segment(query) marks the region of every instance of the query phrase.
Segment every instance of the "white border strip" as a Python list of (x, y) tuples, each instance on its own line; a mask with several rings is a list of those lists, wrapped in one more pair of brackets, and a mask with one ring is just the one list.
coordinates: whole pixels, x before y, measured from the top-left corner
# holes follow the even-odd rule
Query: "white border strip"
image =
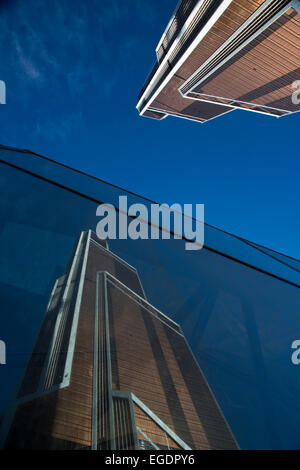
[(93, 239), (91, 237), (91, 242), (95, 244), (96, 244), (96, 246), (101, 248), (102, 250), (106, 252), (113, 258), (114, 258), (122, 264), (129, 268), (133, 271), (135, 272), (136, 270), (136, 268), (131, 265), (114, 253), (107, 248), (104, 247), (99, 243)]
[[(159, 67), (152, 79), (151, 81), (153, 80), (155, 76), (158, 72), (167, 62), (170, 56), (180, 41), (182, 37), (194, 19), (194, 18), (198, 12), (199, 8), (201, 7), (205, 0), (199, 0), (198, 2), (187, 19), (185, 23), (174, 41), (166, 55), (164, 56), (162, 61), (160, 62), (159, 63)], [(147, 90), (147, 88), (144, 93), (145, 94)], [(149, 85), (149, 87), (151, 83), (150, 81)], [(142, 96), (140, 100), (143, 98)]]
[(292, 2), (291, 6), (299, 15), (300, 13), (300, 4), (299, 0), (292, 0), (291, 4)]
[(62, 298), (62, 303), (56, 319), (55, 326), (52, 337), (50, 346), (47, 355), (43, 369), (40, 379), (39, 385), (37, 391), (42, 392), (45, 388), (47, 378), (52, 361), (54, 348), (56, 344), (56, 340), (59, 329), (65, 309), (67, 299), (68, 299), (70, 287), (73, 277), (73, 275), (78, 258), (83, 236), (83, 231), (77, 244), (76, 250), (69, 273), (67, 281)]
[(78, 323), (79, 319), (79, 314), (81, 305), (84, 282), (86, 271), (88, 255), (90, 245), (91, 233), (90, 229), (87, 234), (87, 238), (86, 243), (84, 255), (79, 284), (77, 297), (74, 312), (71, 331), (70, 333), (68, 350), (65, 365), (63, 377), (62, 386), (68, 386), (70, 383), (72, 368), (73, 359), (77, 334)]
[[(293, 112), (291, 111), (280, 110), (280, 111), (284, 111), (285, 114), (279, 115), (272, 114), (267, 112), (268, 111), (261, 111), (254, 109), (239, 107), (238, 105), (230, 104), (226, 104), (227, 107), (232, 108), (230, 111), (237, 110), (254, 112), (260, 114), (266, 115), (271, 117), (280, 118), (288, 114), (293, 114)], [(191, 98), (187, 96), (186, 98), (189, 99), (196, 101), (205, 102), (214, 104), (218, 104), (213, 101), (207, 100), (202, 100), (199, 98), (194, 98), (196, 97)], [(264, 105), (255, 105), (258, 106), (264, 107)], [(217, 115), (219, 116), (214, 116), (216, 117), (220, 117), (223, 115)], [(226, 114), (228, 113), (223, 113)]]
[[(133, 291), (116, 278), (113, 275), (106, 271), (98, 271), (100, 272), (104, 272), (107, 274), (108, 278), (111, 278), (119, 284), (122, 286), (120, 287), (116, 286), (118, 285), (113, 284), (114, 286), (126, 295), (136, 302), (137, 302), (151, 314), (156, 318), (167, 325), (167, 326), (171, 328), (177, 333), (182, 336), (182, 333), (176, 329), (174, 329), (171, 325), (167, 324), (164, 320), (160, 318), (155, 316), (155, 312), (151, 312), (148, 308), (140, 303), (141, 301), (152, 308), (155, 311), (177, 327), (178, 328), (180, 328), (180, 325), (175, 322), (166, 315), (156, 308), (146, 300)], [(124, 292), (123, 287), (127, 290), (136, 297), (137, 297), (137, 300), (130, 295), (131, 294)]]
[[(198, 123), (202, 124), (206, 121), (204, 119), (200, 118), (197, 119), (196, 117), (189, 117), (189, 115), (176, 113), (177, 112), (171, 112), (169, 110), (167, 116), (177, 117), (185, 119), (192, 120)], [(148, 108), (148, 111), (152, 110), (155, 111), (155, 109), (153, 108)]]
[[(199, 95), (201, 102), (201, 96), (205, 96), (209, 98), (214, 98), (219, 99), (230, 100), (230, 103), (226, 104), (223, 105), (225, 106), (234, 105), (235, 103), (240, 104), (245, 104), (250, 105), (254, 107), (258, 107), (269, 108), (267, 109), (283, 112), (290, 113), (291, 111), (283, 109), (273, 107), (262, 104), (255, 103), (242, 101), (237, 99), (228, 98), (220, 97), (222, 96), (209, 95), (204, 93), (200, 93), (193, 91), (194, 92), (189, 92), (187, 93), (192, 93), (198, 95)], [(198, 100), (198, 98), (194, 97), (187, 96), (185, 97), (194, 100)], [(248, 109), (246, 108), (242, 108), (246, 110)], [(223, 103), (218, 103), (221, 104)]]
[[(223, 2), (215, 12), (186, 51), (175, 65), (167, 76), (144, 107), (140, 112), (141, 116), (151, 104), (165, 86), (176, 72), (186, 60), (191, 53), (197, 46), (220, 17), (231, 3), (234, 0), (224, 0)], [(165, 60), (167, 60), (172, 49), (175, 45), (180, 39), (180, 35), (177, 39), (173, 44), (169, 52), (165, 57), (140, 99), (136, 107), (137, 108), (141, 105), (144, 100), (146, 95), (151, 87), (156, 77), (160, 72), (160, 70), (163, 65)], [(183, 34), (184, 30), (181, 30), (181, 35)]]
[(205, 76), (200, 79), (190, 88), (185, 92), (182, 91), (194, 77), (210, 63), (241, 33), (266, 9), (274, 3), (274, 0), (267, 0), (232, 34), (199, 68), (178, 88), (180, 93), (184, 98), (187, 93), (191, 92), (203, 82), (209, 78), (213, 74), (221, 67), (225, 64), (264, 31), (287, 11), (292, 5), (291, 1), (285, 6), (274, 16), (249, 37), (246, 41), (243, 41), (241, 45), (226, 57), (209, 72)]
[(226, 418), (223, 412), (221, 407), (218, 402), (214, 393), (211, 388), (205, 375), (201, 368), (199, 363), (196, 358), (192, 349), (185, 335), (183, 333), (183, 337), (187, 347), (189, 350), (193, 358), (195, 363), (199, 370), (204, 382), (206, 385), (216, 406), (218, 409), (228, 429), (231, 436), (232, 436), (233, 440), (237, 446), (237, 447), (239, 451), (240, 447)]

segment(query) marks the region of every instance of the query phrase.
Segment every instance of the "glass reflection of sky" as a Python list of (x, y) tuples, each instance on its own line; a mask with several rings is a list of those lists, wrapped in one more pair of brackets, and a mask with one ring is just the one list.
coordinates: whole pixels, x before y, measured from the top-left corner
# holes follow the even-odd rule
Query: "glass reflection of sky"
[[(181, 324), (195, 354), (242, 448), (300, 448), (300, 426), (298, 418), (300, 411), (300, 369), (291, 364), (291, 342), (299, 337), (299, 289), (205, 249), (197, 252), (185, 251), (183, 242), (176, 240), (131, 241), (110, 241), (110, 249), (138, 269), (149, 301)], [(7, 342), (7, 365), (0, 368), (1, 385), (0, 398), (0, 410), (4, 409), (17, 383), (42, 319), (55, 279), (62, 275), (74, 244), (81, 231), (96, 227), (96, 204), (69, 192), (1, 164), (0, 191), (0, 264), (1, 338)]]

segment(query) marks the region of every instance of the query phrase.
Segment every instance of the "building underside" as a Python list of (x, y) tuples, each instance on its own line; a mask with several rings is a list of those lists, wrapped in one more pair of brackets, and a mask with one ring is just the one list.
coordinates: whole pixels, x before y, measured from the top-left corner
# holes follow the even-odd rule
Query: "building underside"
[(223, 115), (235, 109), (242, 109), (279, 117), (300, 111), (300, 100), (292, 98), (300, 76), (300, 0), (207, 0), (193, 1), (183, 0), (178, 6), (165, 31), (156, 49), (157, 61), (140, 94), (137, 109), (142, 116), (158, 119), (171, 115), (203, 122)]

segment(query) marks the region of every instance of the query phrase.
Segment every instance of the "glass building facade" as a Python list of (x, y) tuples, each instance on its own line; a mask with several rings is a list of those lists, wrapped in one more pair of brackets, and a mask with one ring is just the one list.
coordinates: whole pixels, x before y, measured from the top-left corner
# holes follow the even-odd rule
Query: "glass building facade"
[(223, 416), (183, 335), (180, 326), (155, 308), (147, 301), (138, 273), (135, 268), (117, 256), (90, 230), (81, 234), (73, 251), (64, 275), (55, 281), (44, 318), (17, 394), (3, 422), (3, 440), (5, 449), (91, 449), (95, 450), (194, 449), (237, 449), (236, 444)]
[[(170, 239), (146, 240), (110, 240), (109, 245), (110, 251), (137, 270), (144, 294), (151, 307), (167, 315), (169, 319), (179, 325), (240, 447), (246, 449), (300, 449), (300, 426), (298, 418), (300, 410), (300, 372), (291, 360), (291, 344), (300, 336), (299, 307), (300, 261), (205, 225), (205, 246), (200, 251), (185, 251), (185, 240)], [(24, 381), (24, 370), (33, 355), (35, 345), (46, 319), (45, 314), (56, 281), (65, 282), (63, 278), (74, 248), (82, 232), (95, 231), (99, 218), (95, 215), (99, 203), (109, 203), (118, 208), (119, 195), (127, 195), (129, 204), (140, 202), (147, 205), (152, 202), (131, 193), (30, 152), (0, 147), (0, 283), (1, 317), (0, 339), (6, 343), (6, 364), (0, 364), (0, 412), (2, 424), (2, 443), (5, 432), (5, 423), (21, 386), (30, 387), (21, 393), (28, 394), (39, 374), (33, 374), (32, 380)], [(149, 442), (139, 435), (140, 441)], [(38, 354), (34, 359), (39, 365)]]

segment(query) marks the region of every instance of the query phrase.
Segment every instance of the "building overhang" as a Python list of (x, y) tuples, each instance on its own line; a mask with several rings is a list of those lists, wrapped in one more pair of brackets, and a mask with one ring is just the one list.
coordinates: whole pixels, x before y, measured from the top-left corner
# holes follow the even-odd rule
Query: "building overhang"
[[(279, 117), (299, 111), (300, 107), (292, 101), (292, 82), (297, 79), (296, 75), (300, 51), (299, 31), (300, 27), (299, 0), (254, 0), (250, 2), (243, 0), (226, 0), (215, 2), (200, 0), (196, 2), (182, 1), (177, 7), (156, 49), (158, 60), (142, 92), (137, 105), (140, 115), (151, 117), (151, 113), (162, 113), (152, 115), (157, 119), (171, 115), (203, 122), (238, 108)], [(222, 40), (218, 42), (218, 35), (222, 35)], [(250, 70), (248, 79), (246, 72)], [(178, 16), (181, 10), (182, 17)]]

